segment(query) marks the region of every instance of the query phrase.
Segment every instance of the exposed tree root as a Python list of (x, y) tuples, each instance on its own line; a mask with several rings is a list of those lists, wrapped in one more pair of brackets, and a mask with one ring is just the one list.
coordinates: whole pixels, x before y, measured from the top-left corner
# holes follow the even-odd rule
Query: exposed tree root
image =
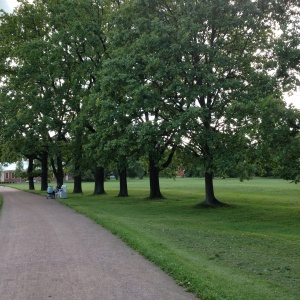
[(216, 198), (213, 202), (213, 203), (206, 201), (203, 202), (196, 205), (195, 208), (210, 208), (227, 207), (231, 207), (231, 205), (221, 202), (218, 200)]

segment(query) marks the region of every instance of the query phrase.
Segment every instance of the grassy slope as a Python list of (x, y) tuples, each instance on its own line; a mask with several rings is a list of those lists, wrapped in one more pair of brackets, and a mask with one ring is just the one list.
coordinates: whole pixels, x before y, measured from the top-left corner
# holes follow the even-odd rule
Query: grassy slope
[(300, 208), (299, 193), (300, 187), (281, 180), (257, 179), (241, 183), (237, 180), (215, 180), (216, 194), (223, 201), (232, 205), (230, 208), (210, 209), (197, 208), (197, 205), (204, 196), (203, 181), (198, 179), (177, 179), (176, 181), (163, 179), (161, 184), (163, 194), (168, 198), (164, 200), (154, 200), (145, 199), (148, 195), (148, 180), (135, 180), (129, 182), (130, 198), (116, 198), (119, 184), (115, 181), (107, 181), (106, 188), (108, 194), (104, 196), (92, 196), (92, 184), (85, 184), (85, 196), (69, 194), (69, 198), (61, 201), (83, 213), (110, 230), (170, 274), (180, 283), (204, 299), (299, 299), (300, 265)]

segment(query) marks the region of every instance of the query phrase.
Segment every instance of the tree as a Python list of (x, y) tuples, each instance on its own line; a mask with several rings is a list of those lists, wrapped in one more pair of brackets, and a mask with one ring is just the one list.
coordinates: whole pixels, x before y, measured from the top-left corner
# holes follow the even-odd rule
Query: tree
[[(15, 69), (19, 76), (14, 76), (19, 85), (14, 88), (24, 95), (23, 107), (30, 104), (32, 117), (43, 132), (39, 132), (48, 147), (41, 152), (44, 163), (47, 151), (50, 157), (51, 165), (59, 186), (63, 184), (63, 168), (72, 159), (76, 170), (74, 188), (74, 192), (81, 192), (81, 169), (83, 140), (76, 121), (81, 112), (84, 97), (88, 95), (96, 80), (96, 73), (105, 50), (105, 41), (102, 30), (105, 26), (103, 14), (105, 2), (93, 1), (51, 1), (36, 0), (32, 4), (23, 0), (18, 10), (11, 16), (6, 15), (9, 30), (3, 31), (3, 36), (8, 42), (4, 52), (9, 61), (15, 62), (9, 66), (11, 70)], [(13, 44), (14, 53), (8, 48)]]
[(20, 178), (23, 177), (24, 169), (24, 165), (22, 160), (21, 160), (17, 162), (16, 165), (15, 176), (16, 178)]
[[(286, 38), (284, 34), (276, 36), (275, 28), (285, 28), (290, 16), (297, 13), (296, 2), (250, 1), (210, 1), (191, 4), (188, 9), (196, 13), (187, 15), (186, 6), (182, 4), (181, 8), (186, 21), (179, 29), (180, 34), (186, 33), (184, 42), (188, 47), (182, 46), (184, 62), (190, 64), (183, 79), (188, 92), (185, 97), (194, 96), (185, 107), (188, 118), (191, 114), (187, 136), (190, 141), (188, 145), (203, 161), (205, 168), (206, 205), (211, 206), (223, 205), (215, 198), (213, 186), (213, 176), (218, 169), (243, 163), (247, 166), (248, 154), (253, 147), (253, 143), (246, 134), (244, 125), (251, 117), (251, 110), (245, 110), (246, 114), (241, 115), (239, 109), (234, 110), (240, 105), (250, 106), (272, 95), (280, 102), (283, 81), (278, 70), (282, 67), (277, 61), (276, 48), (279, 40), (282, 41)], [(189, 31), (190, 23), (194, 26)], [(292, 76), (286, 76), (290, 81)], [(239, 122), (242, 118), (244, 122)]]
[(256, 107), (258, 118), (253, 122), (256, 129), (253, 133), (253, 139), (255, 140), (256, 161), (258, 168), (262, 175), (264, 175), (265, 170), (272, 170), (272, 175), (298, 183), (300, 178), (300, 162), (299, 158), (300, 140), (299, 132), (300, 128), (300, 111), (290, 106), (287, 109), (284, 105), (273, 98), (269, 98)]
[(93, 153), (94, 158), (102, 165), (108, 168), (118, 170), (120, 186), (118, 197), (128, 197), (127, 177), (128, 160), (134, 156), (136, 156), (139, 152), (136, 146), (134, 136), (131, 130), (127, 130), (131, 120), (121, 112), (115, 111), (114, 103), (113, 101), (110, 101), (102, 96), (100, 101), (96, 105), (96, 110), (92, 117), (95, 131), (93, 135), (90, 138), (90, 142), (88, 146), (90, 153)]
[(82, 193), (81, 180), (83, 157), (83, 144), (87, 139), (81, 134), (84, 132), (86, 136), (89, 131), (82, 131), (84, 126), (81, 122), (82, 119), (88, 119), (88, 115), (83, 116), (85, 111), (81, 109), (85, 106), (84, 99), (87, 99), (96, 81), (96, 72), (100, 65), (102, 57), (105, 52), (105, 38), (103, 33), (104, 23), (104, 12), (105, 2), (95, 1), (63, 1), (52, 1), (49, 6), (49, 11), (51, 15), (51, 24), (56, 30), (52, 36), (50, 41), (60, 50), (59, 54), (55, 56), (57, 73), (62, 75), (60, 79), (67, 93), (63, 96), (68, 106), (68, 113), (64, 116), (70, 125), (68, 133), (72, 140), (72, 160), (75, 168), (74, 187), (74, 192)]
[[(163, 75), (168, 72), (168, 66), (159, 66), (163, 57), (154, 57), (159, 55), (155, 46), (166, 43), (165, 39), (169, 40), (168, 34), (158, 29), (162, 29), (160, 20), (153, 19), (151, 8), (139, 1), (127, 1), (113, 17), (115, 26), (110, 32), (110, 57), (106, 60), (101, 69), (101, 96), (100, 106), (114, 108), (109, 110), (113, 121), (107, 124), (114, 124), (117, 128), (117, 138), (123, 136), (127, 141), (127, 145), (123, 143), (122, 147), (128, 154), (133, 140), (140, 155), (148, 157), (148, 167), (150, 182), (150, 198), (164, 198), (160, 190), (159, 173), (170, 164), (180, 138), (176, 116), (169, 117), (173, 110), (165, 97), (165, 82), (154, 77), (157, 67)], [(102, 119), (106, 116), (102, 114)]]
[[(40, 48), (39, 38), (46, 32), (45, 27), (46, 17), (43, 11), (32, 10), (25, 1), (16, 13), (9, 15), (4, 13), (1, 17), (1, 23), (0, 32), (2, 45), (1, 50), (1, 56), (3, 59), (0, 66), (1, 84), (1, 106), (3, 122), (2, 147), (7, 148), (6, 155), (7, 158), (13, 154), (16, 156), (22, 155), (31, 159), (42, 157), (47, 151), (47, 130), (40, 106), (37, 100), (39, 97), (39, 90), (35, 82), (36, 55)], [(42, 164), (42, 190), (47, 188), (47, 164)], [(30, 175), (30, 189), (34, 188), (32, 177)], [(35, 46), (35, 51), (31, 51), (30, 46)]]
[[(126, 173), (129, 158), (147, 157), (150, 182), (150, 198), (162, 198), (159, 181), (159, 173), (171, 164), (177, 150), (184, 148), (203, 168), (206, 192), (205, 205), (213, 207), (223, 204), (215, 197), (213, 179), (216, 174), (237, 174), (242, 178), (248, 178), (251, 174), (256, 155), (263, 149), (267, 149), (268, 141), (277, 139), (271, 134), (277, 130), (289, 133), (289, 141), (292, 149), (297, 149), (297, 135), (292, 136), (298, 127), (297, 119), (290, 110), (286, 111), (282, 98), (282, 92), (296, 87), (295, 72), (299, 71), (299, 4), (297, 0), (246, 0), (230, 1), (226, 0), (190, 1), (178, 0), (78, 1), (37, 0), (32, 3), (24, 0), (12, 15), (2, 14), (0, 30), (1, 45), (0, 52), (2, 59), (0, 63), (1, 88), (1, 155), (11, 157), (21, 155), (40, 159), (44, 169), (49, 158), (59, 185), (63, 183), (63, 168), (70, 160), (76, 169), (74, 192), (80, 192), (83, 166), (93, 167), (96, 180), (94, 193), (104, 193), (104, 168), (106, 163), (114, 163), (122, 175), (120, 194), (127, 194)], [(297, 127), (289, 126), (286, 120), (282, 128), (271, 128), (269, 136), (263, 124), (269, 118), (262, 110), (271, 98), (285, 121), (289, 114)], [(284, 156), (278, 153), (276, 166), (282, 165)], [(296, 150), (292, 150), (290, 157), (296, 160)], [(14, 152), (8, 153), (13, 144)], [(284, 174), (283, 168), (279, 173)]]
[[(245, 130), (247, 119), (252, 119), (251, 110), (243, 110), (244, 116), (238, 106), (246, 107), (272, 95), (279, 101), (284, 87), (290, 88), (294, 80), (292, 69), (292, 61), (298, 61), (299, 50), (295, 45), (295, 36), (299, 27), (299, 4), (295, 1), (229, 1), (225, 0), (211, 1), (150, 1), (137, 0), (127, 2), (115, 18), (115, 30), (111, 40), (111, 59), (106, 62), (106, 71), (103, 85), (108, 101), (114, 101), (117, 110), (130, 117), (138, 145), (149, 155), (150, 183), (152, 197), (160, 197), (158, 178), (160, 168), (169, 162), (178, 144), (183, 143), (201, 162), (204, 167), (206, 196), (205, 205), (213, 207), (223, 205), (215, 196), (213, 184), (214, 174), (226, 172), (237, 166), (241, 177), (247, 177), (253, 166), (251, 159), (252, 142)], [(171, 149), (171, 155), (164, 164), (161, 160), (166, 149)], [(283, 47), (288, 40), (294, 48)], [(287, 53), (291, 53), (290, 58), (284, 59)], [(292, 29), (286, 24), (293, 24)]]
[(139, 160), (137, 161), (132, 161), (129, 165), (128, 170), (127, 168), (127, 173), (129, 178), (137, 178), (142, 179), (145, 175), (145, 169), (142, 162)]
[(57, 4), (54, 0), (51, 10), (53, 16), (52, 21), (57, 30), (56, 41), (57, 47), (63, 46), (63, 53), (64, 60), (68, 61), (68, 65), (70, 75), (69, 80), (72, 91), (72, 114), (70, 118), (71, 124), (71, 130), (69, 133), (72, 139), (72, 145), (73, 163), (76, 170), (75, 175), (75, 180), (74, 191), (80, 191), (81, 175), (83, 171), (83, 166), (93, 169), (95, 177), (95, 194), (105, 193), (104, 186), (104, 166), (100, 164), (100, 160), (95, 153), (99, 153), (97, 148), (101, 148), (100, 144), (95, 142), (95, 146), (92, 150), (91, 142), (87, 156), (86, 151), (88, 147), (89, 139), (96, 135), (98, 130), (103, 130), (103, 128), (95, 126), (94, 118), (96, 102), (99, 94), (99, 87), (98, 70), (101, 68), (103, 59), (108, 56), (107, 49), (107, 39), (106, 35), (111, 25), (107, 16), (111, 10), (120, 5), (115, 1), (76, 1), (59, 1)]

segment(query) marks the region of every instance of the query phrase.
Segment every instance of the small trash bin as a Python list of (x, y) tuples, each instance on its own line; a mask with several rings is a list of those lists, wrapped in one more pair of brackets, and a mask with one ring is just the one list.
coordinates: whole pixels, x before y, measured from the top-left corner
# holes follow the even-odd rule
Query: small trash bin
[(61, 199), (67, 198), (67, 186), (66, 185), (62, 185), (59, 193), (59, 198), (63, 198)]

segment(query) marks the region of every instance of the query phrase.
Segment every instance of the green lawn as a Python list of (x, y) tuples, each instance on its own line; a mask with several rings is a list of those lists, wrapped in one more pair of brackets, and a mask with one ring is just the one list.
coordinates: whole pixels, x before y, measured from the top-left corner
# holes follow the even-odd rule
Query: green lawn
[[(291, 300), (300, 298), (300, 186), (282, 180), (266, 179), (257, 179), (241, 182), (235, 179), (215, 179), (216, 197), (232, 206), (215, 209), (199, 208), (198, 204), (204, 199), (204, 183), (202, 179), (192, 179), (180, 178), (175, 180), (169, 179), (161, 179), (161, 188), (166, 200), (151, 200), (147, 199), (149, 193), (148, 180), (129, 180), (129, 198), (117, 198), (118, 182), (114, 180), (106, 183), (107, 195), (97, 196), (92, 195), (93, 184), (88, 183), (84, 184), (84, 195), (71, 194), (73, 184), (68, 184), (68, 198), (60, 201), (65, 204), (86, 215), (111, 231), (150, 260), (154, 262), (177, 280), (177, 282), (204, 299), (260, 299), (265, 300), (270, 299)], [(28, 188), (21, 185), (14, 185), (20, 188)]]

